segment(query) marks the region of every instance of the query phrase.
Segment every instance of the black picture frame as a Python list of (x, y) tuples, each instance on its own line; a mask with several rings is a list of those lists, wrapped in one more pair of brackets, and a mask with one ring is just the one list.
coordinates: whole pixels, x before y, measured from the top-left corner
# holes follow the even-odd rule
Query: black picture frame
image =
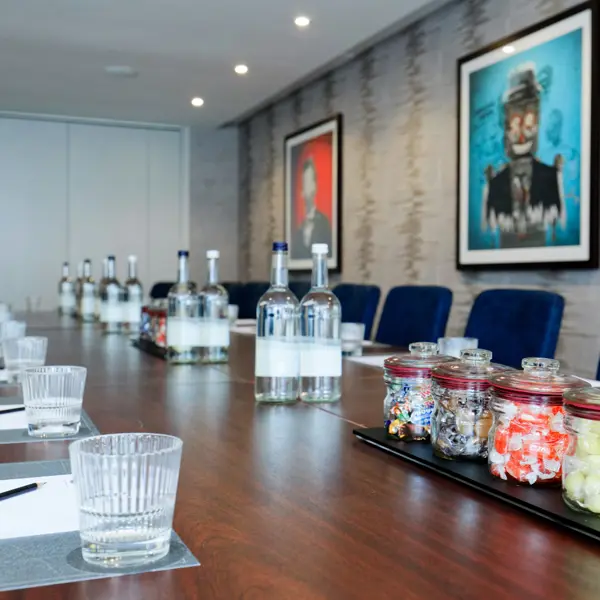
[[(600, 86), (598, 66), (600, 48), (598, 39), (599, 11), (597, 0), (591, 0), (528, 28), (511, 35), (459, 59), (457, 65), (458, 129), (457, 185), (456, 244), (456, 266), (458, 270), (535, 270), (596, 269), (599, 265), (598, 224), (599, 214), (599, 185), (598, 172), (600, 165), (598, 117)], [(483, 64), (490, 56), (492, 66), (513, 58), (513, 62), (521, 55), (526, 64), (528, 55), (545, 42), (529, 46), (535, 38), (582, 21), (581, 81), (580, 142), (578, 182), (579, 186), (579, 245), (547, 245), (470, 249), (472, 206), (469, 184), (473, 181), (472, 165), (464, 159), (470, 158), (473, 136), (471, 112), (465, 113), (465, 104), (471, 109), (470, 79), (466, 82), (474, 65)], [(498, 191), (501, 181), (494, 176), (501, 174), (486, 170), (487, 199), (496, 201), (500, 196), (491, 192), (492, 184)], [(481, 222), (493, 213), (481, 202)], [(557, 187), (562, 195), (562, 212), (566, 214), (566, 202), (570, 196)], [(502, 143), (506, 144), (500, 122), (497, 127), (502, 133)], [(560, 163), (555, 161), (553, 167), (560, 173)], [(510, 172), (506, 155), (504, 156), (506, 163), (503, 169)], [(497, 239), (504, 235), (497, 226)], [(532, 184), (526, 193), (534, 195)], [(545, 236), (552, 235), (546, 224)], [(510, 229), (504, 239), (511, 241)], [(544, 88), (539, 86), (541, 102)], [(522, 240), (527, 240), (528, 233), (526, 229)], [(584, 130), (585, 122), (589, 123), (589, 130)], [(534, 174), (530, 181), (539, 181)], [(515, 228), (514, 242), (519, 232)], [(560, 35), (547, 41), (559, 40)], [(545, 208), (541, 214), (548, 215)], [(589, 89), (589, 98), (584, 91)], [(506, 103), (506, 94), (501, 102)], [(534, 69), (534, 81), (537, 75)]]
[[(342, 267), (342, 190), (343, 162), (342, 155), (343, 115), (338, 113), (287, 135), (284, 140), (284, 233), (289, 245), (289, 270), (298, 273), (311, 271), (312, 265), (310, 247), (312, 243), (326, 243), (330, 245), (328, 263), (329, 271), (333, 273), (341, 273)], [(298, 180), (307, 171), (312, 171), (313, 177), (306, 175), (309, 187), (314, 184), (315, 191), (313, 200), (314, 211), (310, 226), (304, 229), (302, 225), (305, 221), (297, 222), (297, 216), (303, 208), (297, 207), (300, 200), (298, 190), (303, 183)], [(331, 195), (329, 200), (327, 192), (319, 196), (319, 185), (323, 185), (324, 180), (326, 190), (331, 184)]]

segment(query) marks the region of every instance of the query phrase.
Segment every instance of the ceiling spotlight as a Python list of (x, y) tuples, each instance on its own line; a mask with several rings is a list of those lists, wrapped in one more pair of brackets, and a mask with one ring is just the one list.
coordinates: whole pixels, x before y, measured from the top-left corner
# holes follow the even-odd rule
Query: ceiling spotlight
[(244, 64), (240, 64), (235, 66), (234, 70), (236, 74), (241, 75), (247, 74), (249, 69), (247, 65)]
[(192, 106), (196, 107), (200, 107), (204, 104), (204, 100), (202, 98), (198, 97), (194, 97), (191, 101)]
[(511, 45), (507, 45), (502, 48), (502, 49), (505, 54), (513, 54), (515, 51), (515, 47)]
[(295, 18), (294, 22), (296, 26), (302, 28), (307, 27), (310, 23), (311, 22), (309, 18), (305, 16), (299, 16)]

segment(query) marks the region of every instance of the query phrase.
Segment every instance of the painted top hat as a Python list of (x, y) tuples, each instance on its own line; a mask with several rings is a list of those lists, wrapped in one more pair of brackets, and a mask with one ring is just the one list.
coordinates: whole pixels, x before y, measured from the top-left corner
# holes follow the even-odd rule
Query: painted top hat
[(532, 62), (521, 64), (509, 73), (509, 86), (504, 95), (503, 100), (505, 104), (516, 103), (526, 100), (538, 100), (542, 89), (536, 77), (535, 66)]

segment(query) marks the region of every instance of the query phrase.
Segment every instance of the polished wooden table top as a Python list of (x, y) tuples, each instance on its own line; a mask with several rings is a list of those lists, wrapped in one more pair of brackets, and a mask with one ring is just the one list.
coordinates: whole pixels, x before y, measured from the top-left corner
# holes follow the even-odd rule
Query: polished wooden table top
[[(600, 546), (438, 476), (423, 471), (356, 441), (351, 433), (356, 424), (374, 426), (381, 423), (384, 386), (378, 370), (345, 361), (343, 399), (338, 405), (256, 406), (252, 386), (253, 337), (234, 336), (229, 365), (209, 367), (172, 367), (131, 347), (125, 337), (104, 337), (92, 328), (61, 328), (54, 317), (35, 317), (39, 333), (49, 336), (48, 364), (84, 364), (90, 372), (83, 405), (102, 432), (148, 431), (170, 433), (185, 440), (174, 528), (201, 563), (201, 567), (91, 581), (1, 594), (6, 600), (143, 599), (372, 600), (381, 599), (578, 599), (600, 599)], [(0, 463), (68, 457), (66, 441), (0, 446)]]

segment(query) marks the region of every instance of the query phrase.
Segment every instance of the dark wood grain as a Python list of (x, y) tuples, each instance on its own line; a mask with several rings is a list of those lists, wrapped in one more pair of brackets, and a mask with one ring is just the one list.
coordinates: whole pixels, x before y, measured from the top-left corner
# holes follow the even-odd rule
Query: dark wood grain
[[(47, 329), (50, 341), (48, 362), (87, 364), (91, 384), (86, 388), (85, 407), (102, 432), (155, 431), (179, 435), (185, 443), (174, 528), (203, 565), (198, 568), (93, 581), (0, 594), (2, 600), (164, 599), (353, 600), (399, 599), (407, 600), (556, 599), (598, 600), (600, 587), (600, 546), (582, 538), (571, 536), (544, 522), (452, 482), (399, 461), (354, 440), (352, 420), (378, 425), (381, 418), (384, 389), (376, 370), (356, 365), (344, 369), (344, 397), (338, 406), (255, 406), (248, 367), (253, 361), (252, 342), (234, 337), (231, 364), (227, 367), (171, 367), (132, 348), (125, 338), (104, 338), (99, 334)], [(0, 462), (62, 458), (67, 456), (67, 442), (0, 446)]]

